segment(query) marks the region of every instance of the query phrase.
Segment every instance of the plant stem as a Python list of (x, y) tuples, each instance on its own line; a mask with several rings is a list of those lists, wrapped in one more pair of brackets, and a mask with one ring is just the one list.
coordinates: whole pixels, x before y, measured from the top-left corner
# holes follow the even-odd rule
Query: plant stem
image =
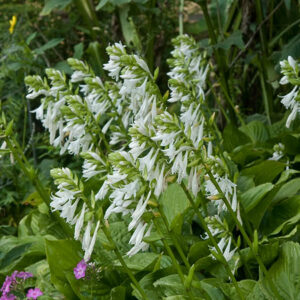
[(184, 0), (180, 0), (179, 13), (179, 35), (183, 35), (183, 16), (184, 4)]
[[(228, 210), (241, 233), (258, 263), (262, 271), (267, 278), (268, 278), (268, 272), (263, 262), (258, 254), (255, 250), (251, 241), (242, 225), (238, 219), (229, 202), (210, 170), (207, 167), (203, 161), (202, 162), (203, 166), (204, 165), (206, 172), (208, 175), (212, 183), (213, 183), (225, 204)], [(277, 290), (272, 281), (268, 279), (271, 287), (273, 291), (279, 299), (281, 299), (280, 295), (279, 295)]]
[(215, 239), (207, 225), (204, 218), (201, 214), (193, 199), (193, 197), (191, 196), (189, 191), (183, 182), (182, 181), (181, 185), (187, 197), (199, 220), (203, 228), (206, 232), (208, 234), (209, 238), (219, 255), (222, 259), (222, 262), (227, 272), (235, 287), (237, 292), (241, 298), (241, 299), (245, 299), (243, 294), (240, 288), (239, 287), (234, 275), (231, 270), (230, 267), (218, 245)]
[(184, 254), (183, 250), (178, 242), (176, 237), (172, 231), (168, 229), (168, 222), (166, 217), (160, 205), (159, 204), (158, 209), (159, 211), (164, 223), (168, 230), (171, 236), (173, 242), (179, 254), (185, 265), (188, 269), (191, 267), (187, 259), (185, 254)]
[(102, 230), (106, 237), (113, 247), (113, 249), (118, 259), (128, 275), (135, 286), (140, 293), (143, 298), (143, 299), (148, 300), (148, 298), (145, 292), (136, 279), (134, 275), (130, 269), (127, 265), (123, 258), (114, 241), (111, 236), (111, 234), (104, 222), (103, 217), (102, 217), (100, 221), (100, 222), (102, 226)]
[[(31, 181), (34, 186), (41, 197), (43, 201), (48, 207), (51, 210), (49, 197), (38, 177), (37, 174), (30, 164), (27, 160), (24, 154), (17, 141), (12, 137), (6, 137), (5, 140), (7, 144), (7, 145), (14, 157), (17, 161), (23, 172)], [(73, 237), (73, 232), (71, 228), (67, 225), (57, 212), (53, 212), (53, 215), (56, 220), (61, 226), (64, 232), (67, 237)]]
[[(234, 103), (231, 98), (230, 91), (228, 84), (227, 77), (225, 73), (226, 65), (226, 60), (224, 55), (222, 51), (219, 49), (214, 48), (214, 52), (216, 56), (217, 63), (220, 73), (220, 85), (226, 99), (229, 105), (229, 110), (232, 121), (235, 122), (235, 117), (237, 117), (241, 124), (244, 125), (244, 121), (240, 114), (235, 108)], [(205, 0), (200, 0), (199, 3), (202, 9), (205, 19), (209, 35), (213, 45), (217, 44), (217, 39), (212, 23), (207, 7), (207, 1)]]
[[(149, 18), (148, 27), (149, 37), (147, 43), (147, 47), (146, 56), (148, 65), (151, 73), (153, 72), (154, 68), (154, 47), (155, 35), (155, 31), (154, 19), (155, 15), (154, 12), (152, 12)], [(153, 9), (154, 9), (156, 4), (156, 0), (152, 0), (151, 2), (150, 0), (150, 8)]]
[[(165, 240), (164, 236), (162, 239), (164, 246), (172, 260), (173, 264), (175, 267), (183, 285), (184, 287), (185, 285), (185, 280), (184, 275), (179, 264), (178, 263), (174, 255), (172, 250), (168, 244)], [(154, 218), (154, 224), (158, 232), (162, 237), (163, 235), (160, 229), (159, 224), (157, 224), (157, 222)], [(194, 299), (194, 298), (189, 289), (186, 289), (187, 292), (190, 298), (190, 299)]]

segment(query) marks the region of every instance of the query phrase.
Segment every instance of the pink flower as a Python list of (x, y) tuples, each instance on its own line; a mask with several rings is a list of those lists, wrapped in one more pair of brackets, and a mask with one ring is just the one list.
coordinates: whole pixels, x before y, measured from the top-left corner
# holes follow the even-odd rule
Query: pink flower
[(6, 278), (0, 290), (3, 294), (3, 296), (9, 293), (10, 291), (10, 286), (12, 282), (12, 278), (8, 276), (6, 276)]
[(74, 269), (74, 274), (76, 279), (79, 279), (85, 277), (85, 273), (87, 265), (83, 259), (82, 261), (80, 261)]
[(1, 300), (15, 300), (16, 298), (16, 296), (12, 294), (8, 295), (2, 295), (0, 299)]
[(16, 277), (21, 278), (25, 280), (28, 278), (33, 277), (33, 274), (29, 272), (25, 272), (21, 271), (22, 272), (18, 272), (16, 275)]
[(39, 288), (35, 288), (33, 289), (29, 289), (26, 296), (29, 299), (34, 299), (34, 300), (38, 298), (39, 296), (43, 295), (43, 293)]

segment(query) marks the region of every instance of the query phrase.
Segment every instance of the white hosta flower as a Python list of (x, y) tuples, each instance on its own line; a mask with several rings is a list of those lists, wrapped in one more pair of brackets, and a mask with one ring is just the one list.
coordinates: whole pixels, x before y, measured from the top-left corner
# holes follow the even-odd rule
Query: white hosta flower
[(134, 245), (131, 249), (131, 250), (127, 252), (128, 257), (129, 256), (132, 256), (141, 251), (146, 251), (149, 247), (149, 245), (143, 241), (141, 240), (145, 237), (149, 236), (151, 232), (152, 227), (152, 223), (149, 227), (149, 228), (146, 233), (144, 233), (146, 228), (146, 226), (144, 226), (148, 224), (139, 223), (139, 224), (131, 238), (129, 242), (129, 243)]
[(36, 91), (32, 88), (29, 88), (28, 90), (29, 94), (27, 94), (26, 98), (32, 100), (30, 99), (34, 99), (41, 95), (46, 96), (50, 95), (49, 94), (49, 91), (48, 91), (44, 89), (43, 89)]
[(130, 153), (133, 157), (134, 160), (138, 160), (137, 159), (146, 149), (146, 144), (144, 141), (141, 145), (139, 142), (139, 141), (132, 137), (131, 142), (129, 145), (130, 149)]
[(89, 220), (84, 233), (82, 243), (82, 248), (85, 252), (88, 249), (91, 241), (91, 230), (92, 222), (93, 221)]
[(85, 250), (84, 260), (87, 261), (89, 260), (93, 251), (96, 240), (97, 234), (99, 229), (100, 223), (100, 221), (98, 221), (96, 225), (96, 227), (94, 231), (92, 239), (91, 239), (89, 244), (88, 245), (87, 249), (83, 249)]
[(294, 107), (296, 103), (295, 99), (298, 93), (298, 88), (296, 85), (291, 92), (287, 94), (282, 98), (281, 102), (285, 107), (287, 109), (292, 108)]
[(168, 132), (157, 131), (156, 134), (156, 136), (150, 138), (154, 141), (161, 141), (161, 146), (167, 146), (174, 145), (174, 142), (176, 142), (176, 138), (180, 133), (180, 131), (174, 132), (173, 131), (168, 133)]
[(75, 83), (78, 82), (85, 80), (83, 79), (89, 76), (91, 75), (85, 73), (81, 71), (76, 71), (72, 73), (71, 78), (71, 82)]
[(54, 194), (51, 197), (51, 201), (50, 205), (53, 211), (59, 210), (67, 220), (70, 224), (73, 219), (71, 214), (73, 211), (73, 215), (74, 214), (76, 207), (72, 206), (73, 199), (74, 201), (78, 203), (77, 199), (76, 201), (76, 195), (80, 192), (78, 191), (70, 191), (70, 190), (63, 187), (64, 186), (59, 186), (59, 190)]
[[(234, 211), (237, 211), (238, 203), (237, 204), (236, 185), (229, 178), (228, 180), (227, 174), (223, 177), (216, 174), (215, 173), (214, 177), (220, 188)], [(219, 192), (211, 180), (207, 180), (205, 183), (205, 187), (206, 193), (208, 197), (213, 196), (215, 196), (219, 194)], [(227, 210), (227, 208), (223, 200), (213, 200), (216, 205), (218, 209), (218, 213), (220, 213)]]
[(293, 57), (289, 56), (288, 57), (288, 62), (293, 69), (295, 73), (296, 72), (296, 68), (297, 62), (295, 61)]
[(153, 169), (154, 165), (155, 164), (159, 149), (155, 151), (153, 147), (148, 154), (142, 158), (139, 158), (140, 166), (139, 165), (139, 170), (142, 172), (144, 172), (145, 169), (149, 172)]
[(186, 151), (184, 155), (182, 151), (180, 151), (176, 156), (176, 157), (174, 160), (171, 170), (172, 174), (176, 174), (178, 175), (177, 182), (180, 183), (183, 179), (187, 178), (187, 169), (188, 155), (188, 151)]
[(236, 250), (236, 248), (230, 251), (231, 246), (231, 242), (232, 238), (231, 236), (228, 238), (224, 237), (219, 241), (218, 245), (226, 261), (230, 261), (234, 254), (235, 254)]
[(194, 168), (192, 168), (189, 174), (188, 183), (188, 187), (192, 192), (195, 197), (197, 197), (198, 193), (200, 189), (200, 183), (197, 172), (197, 170), (194, 166)]
[(124, 47), (121, 42), (120, 43), (116, 43), (111, 47), (108, 48), (109, 55), (109, 62), (106, 64), (104, 64), (103, 69), (109, 72), (109, 76), (117, 80), (118, 81), (119, 80), (120, 72), (122, 68), (122, 66), (120, 64), (120, 57), (127, 54), (125, 49), (125, 45)]
[(149, 199), (151, 195), (151, 192), (149, 192), (147, 197), (144, 201), (144, 195), (141, 197), (134, 211), (131, 215), (132, 220), (129, 225), (128, 228), (129, 231), (136, 227), (140, 220), (141, 216), (145, 213), (147, 204)]
[(273, 148), (274, 150), (272, 157), (267, 160), (270, 160), (277, 161), (281, 159), (284, 155), (284, 150), (285, 148), (283, 144), (281, 143), (276, 144)]
[(36, 114), (36, 118), (40, 120), (42, 120), (44, 116), (44, 106), (43, 101), (40, 106), (34, 110), (31, 111), (31, 112)]
[[(165, 179), (164, 170), (165, 166), (163, 163), (163, 167), (162, 165), (161, 170), (158, 178), (157, 179), (156, 185), (155, 188), (154, 193), (156, 197), (159, 197), (164, 190), (166, 186)], [(157, 167), (158, 169), (158, 166)]]
[(101, 165), (105, 166), (105, 162), (101, 159), (99, 155), (94, 152), (87, 152), (91, 155), (93, 155), (94, 161), (90, 159), (85, 159), (83, 165), (83, 177), (87, 180), (97, 175), (106, 171), (105, 169), (99, 168), (99, 164), (97, 164), (98, 161)]
[(95, 199), (98, 200), (103, 200), (105, 197), (109, 189), (109, 186), (107, 181), (104, 181), (101, 187), (96, 195), (95, 194)]
[(292, 121), (296, 119), (297, 113), (300, 112), (300, 107), (298, 101), (293, 107), (292, 111), (288, 117), (287, 121), (286, 122), (286, 127), (289, 128)]
[(83, 226), (84, 220), (85, 211), (86, 207), (86, 203), (84, 203), (78, 218), (76, 220), (75, 226), (74, 237), (77, 241), (79, 238), (80, 233)]
[(299, 81), (298, 73), (299, 71), (299, 65), (296, 60), (295, 60), (290, 56), (289, 55), (288, 59), (280, 62), (281, 69), (281, 73), (285, 74), (284, 75), (280, 80), (280, 84), (286, 84), (290, 82), (292, 82), (294, 86), (295, 85), (293, 89), (289, 93), (282, 97), (281, 103), (285, 106), (286, 109), (291, 109), (291, 112), (287, 119), (286, 123), (286, 127), (289, 128), (291, 124), (292, 121), (296, 119), (298, 112), (300, 112), (300, 107), (298, 99), (299, 90), (299, 86), (294, 83), (295, 82)]

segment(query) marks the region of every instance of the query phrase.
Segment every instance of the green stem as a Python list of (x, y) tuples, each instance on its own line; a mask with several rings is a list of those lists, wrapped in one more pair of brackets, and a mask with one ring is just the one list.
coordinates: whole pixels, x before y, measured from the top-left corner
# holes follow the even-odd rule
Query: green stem
[[(220, 85), (226, 99), (229, 105), (229, 110), (232, 121), (235, 122), (235, 117), (237, 117), (242, 125), (244, 125), (244, 121), (240, 114), (235, 108), (234, 103), (231, 98), (230, 91), (225, 70), (226, 70), (226, 58), (221, 50), (217, 48), (214, 48), (214, 52), (216, 57), (218, 68), (219, 66), (220, 75), (219, 79), (220, 81)], [(213, 45), (217, 44), (217, 39), (212, 23), (207, 7), (207, 1), (205, 0), (200, 0), (199, 3), (202, 9), (206, 23), (209, 35)]]
[(136, 279), (134, 275), (130, 269), (127, 265), (123, 258), (114, 241), (111, 236), (111, 234), (104, 222), (103, 218), (101, 218), (100, 222), (102, 226), (102, 230), (108, 240), (113, 247), (113, 249), (118, 259), (128, 275), (135, 286), (140, 293), (143, 298), (143, 299), (148, 300), (148, 298), (145, 292)]
[(168, 222), (166, 217), (160, 205), (159, 204), (158, 209), (159, 211), (164, 223), (170, 234), (173, 242), (179, 254), (185, 265), (188, 269), (191, 267), (187, 259), (185, 254), (184, 254), (183, 250), (180, 245), (176, 237), (172, 231), (168, 229)]
[(179, 13), (179, 35), (183, 35), (183, 16), (184, 4), (184, 0), (180, 0)]
[[(34, 186), (41, 197), (44, 203), (48, 206), (49, 210), (51, 210), (49, 197), (38, 177), (37, 174), (30, 164), (27, 160), (24, 154), (17, 141), (12, 137), (6, 137), (5, 140), (7, 144), (8, 147), (21, 168), (23, 172), (31, 181)], [(57, 212), (53, 212), (53, 215), (55, 219), (61, 226), (63, 230), (67, 237), (73, 237), (73, 232), (71, 229), (64, 221), (59, 215)], [(12, 139), (13, 143), (11, 141)]]
[[(172, 260), (173, 264), (175, 267), (182, 283), (183, 285), (184, 287), (185, 285), (185, 280), (184, 275), (179, 264), (178, 263), (174, 255), (172, 250), (166, 241), (164, 237), (162, 239), (164, 246)], [(154, 218), (154, 224), (158, 232), (162, 237), (163, 235), (160, 229), (159, 224), (157, 224), (157, 222)], [(188, 296), (189, 294), (190, 299), (194, 299), (194, 298), (189, 289), (186, 289)]]
[(212, 84), (208, 80), (208, 84), (210, 88), (210, 90), (213, 94), (213, 95), (216, 100), (220, 110), (221, 110), (221, 111), (227, 122), (228, 123), (230, 123), (230, 119), (223, 106), (219, 98), (216, 94), (214, 90), (214, 88)]
[(208, 234), (209, 238), (216, 250), (222, 260), (222, 262), (227, 272), (235, 287), (237, 292), (239, 295), (241, 299), (245, 299), (243, 294), (240, 288), (239, 287), (234, 275), (231, 270), (230, 267), (218, 245), (215, 239), (207, 225), (204, 218), (201, 214), (193, 199), (193, 197), (191, 196), (189, 191), (183, 182), (182, 181), (181, 185), (188, 199), (200, 222), (203, 228), (206, 232)]
[[(146, 56), (149, 68), (151, 73), (153, 72), (154, 68), (154, 49), (155, 33), (155, 29), (154, 20), (155, 16), (154, 12), (152, 12), (149, 18), (148, 30), (149, 34), (148, 42), (147, 47)], [(156, 0), (152, 0), (151, 2), (150, 0), (150, 8), (153, 9), (154, 9), (156, 4)]]
[[(204, 165), (206, 172), (208, 175), (212, 183), (213, 183), (225, 204), (228, 210), (241, 233), (258, 263), (262, 271), (267, 278), (268, 278), (268, 272), (263, 262), (258, 254), (255, 250), (251, 241), (242, 225), (238, 219), (229, 202), (210, 170), (207, 167), (202, 160), (202, 164)], [(281, 299), (276, 288), (271, 280), (269, 280), (270, 285), (273, 291), (279, 299)]]

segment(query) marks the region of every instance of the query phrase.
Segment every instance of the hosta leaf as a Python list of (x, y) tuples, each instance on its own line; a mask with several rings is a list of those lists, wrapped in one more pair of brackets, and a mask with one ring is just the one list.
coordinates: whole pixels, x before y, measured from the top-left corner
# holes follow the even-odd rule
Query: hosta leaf
[(273, 187), (273, 184), (269, 183), (265, 183), (265, 184), (260, 185), (252, 188), (242, 194), (241, 195), (241, 202), (243, 206), (246, 213), (253, 209)]
[(208, 249), (209, 241), (210, 240), (206, 240), (204, 241), (200, 241), (192, 245), (189, 252), (188, 257), (191, 262), (194, 262), (202, 257), (205, 257), (210, 254), (209, 247)]
[(300, 263), (299, 265), (300, 257), (300, 244), (292, 242), (287, 242), (282, 245), (281, 253), (279, 258), (272, 266), (269, 270), (267, 277), (262, 280), (262, 284), (263, 286), (271, 297), (271, 299), (277, 299), (276, 295), (271, 288), (269, 281), (272, 281), (278, 292), (283, 299), (300, 299)]
[(67, 299), (76, 299), (74, 291), (71, 287), (67, 278), (66, 273), (73, 277), (73, 270), (76, 266), (79, 261), (82, 260), (82, 254), (81, 250), (80, 243), (72, 240), (58, 240), (54, 241), (46, 240), (46, 247), (47, 261), (48, 261), (51, 273), (51, 280), (57, 289), (64, 294)]
[(300, 221), (300, 196), (296, 196), (285, 200), (276, 205), (269, 211), (267, 213), (263, 219), (260, 229), (266, 234), (270, 234), (274, 235), (278, 233), (285, 228), (285, 231), (290, 227)]
[(274, 203), (278, 202), (286, 198), (291, 197), (297, 194), (297, 193), (300, 189), (300, 178), (296, 178), (289, 181), (283, 185), (282, 186), (274, 197), (273, 202)]
[(188, 199), (180, 185), (176, 183), (169, 185), (166, 191), (164, 192), (159, 201), (166, 216), (169, 226), (170, 229), (174, 228), (178, 223), (179, 221), (182, 222), (182, 216), (189, 206), (189, 202)]
[[(159, 257), (159, 255), (154, 253), (138, 253), (131, 257), (124, 257), (124, 259), (126, 263), (129, 268), (134, 270), (139, 271), (147, 269), (151, 268), (149, 267), (155, 263), (155, 262)], [(118, 261), (116, 261), (115, 265), (117, 266), (121, 266), (121, 263)]]
[(250, 142), (250, 138), (245, 134), (237, 128), (231, 123), (229, 123), (225, 128), (223, 132), (224, 146), (225, 149), (230, 152), (234, 150), (236, 147), (247, 143), (248, 142)]
[(252, 167), (246, 168), (240, 173), (243, 175), (254, 176), (254, 180), (257, 185), (260, 184), (268, 182), (272, 182), (276, 177), (279, 174), (283, 171), (286, 165), (283, 163), (276, 161), (270, 160), (266, 160)]
[(253, 121), (244, 126), (240, 127), (240, 130), (244, 133), (250, 138), (253, 143), (253, 144), (262, 143), (266, 142), (269, 138), (270, 136), (269, 132), (267, 128), (262, 122), (257, 121)]
[[(126, 225), (125, 222), (122, 221), (118, 222), (110, 223), (110, 231), (114, 241), (121, 252), (124, 253), (128, 252), (130, 250), (131, 246), (128, 242), (129, 242), (131, 235), (131, 234), (128, 230)], [(98, 237), (101, 244), (106, 248), (110, 249), (110, 247), (112, 247), (102, 231), (98, 232)]]
[(5, 236), (0, 239), (0, 272), (4, 274), (8, 274), (15, 270), (21, 270), (45, 258), (44, 238), (40, 236), (31, 236), (20, 238), (9, 236)]
[(161, 290), (165, 296), (169, 296), (185, 294), (184, 289), (184, 287), (181, 282), (179, 275), (175, 274), (174, 274), (161, 278), (153, 283), (154, 287), (155, 287)]

